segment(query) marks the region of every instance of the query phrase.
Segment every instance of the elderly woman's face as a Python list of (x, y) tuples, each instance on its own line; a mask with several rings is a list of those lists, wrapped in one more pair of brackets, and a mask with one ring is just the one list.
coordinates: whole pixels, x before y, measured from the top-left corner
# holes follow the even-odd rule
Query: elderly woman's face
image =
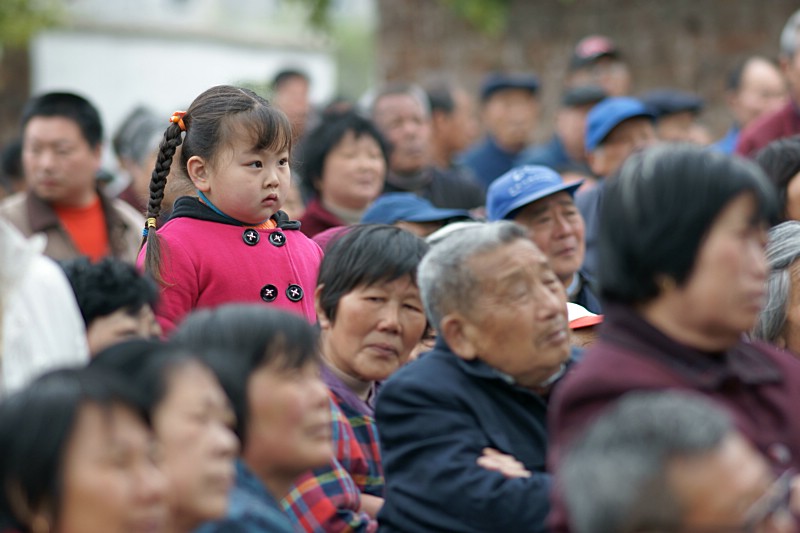
[(364, 381), (378, 381), (386, 379), (406, 362), (415, 346), (422, 338), (426, 324), (426, 320), (419, 291), (411, 276), (407, 275), (391, 281), (378, 282), (371, 285), (357, 287), (340, 298), (334, 323), (321, 315), (320, 322), (322, 330), (322, 356), (332, 365), (346, 374)]
[(674, 289), (681, 303), (675, 310), (677, 323), (696, 337), (711, 341), (729, 340), (731, 344), (735, 343), (743, 332), (748, 331), (754, 326), (765, 299), (766, 283), (768, 269), (764, 251), (767, 240), (766, 225), (755, 221), (757, 205), (755, 198), (751, 193), (743, 193), (731, 201), (720, 213), (700, 246), (693, 270), (685, 286)]
[(357, 210), (364, 209), (382, 193), (386, 171), (386, 164), (380, 145), (372, 136), (365, 134), (356, 137), (352, 131), (348, 131), (340, 141), (328, 153), (324, 162), (322, 175), (319, 184), (319, 190), (322, 200), (338, 207)]
[(65, 533), (105, 533), (113, 531), (133, 533), (149, 533), (163, 531), (166, 516), (165, 493), (165, 478), (155, 464), (152, 439), (148, 428), (130, 409), (116, 405), (107, 410), (91, 404), (80, 409), (64, 458), (62, 513), (60, 522), (56, 530)]
[(228, 493), (234, 481), (234, 459), (239, 449), (238, 439), (231, 429), (235, 421), (235, 416), (219, 383), (210, 371), (196, 362), (177, 367), (168, 379), (166, 395), (154, 412), (153, 423), (162, 458), (161, 465), (168, 482), (168, 499), (174, 522), (186, 524), (189, 529), (193, 529), (202, 522), (223, 517), (227, 509)]

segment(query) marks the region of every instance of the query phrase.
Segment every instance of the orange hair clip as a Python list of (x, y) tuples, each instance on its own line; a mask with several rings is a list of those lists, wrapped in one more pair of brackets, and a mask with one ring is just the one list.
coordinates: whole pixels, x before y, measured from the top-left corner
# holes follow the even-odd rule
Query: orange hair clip
[(178, 125), (182, 131), (186, 131), (186, 127), (184, 123), (183, 118), (187, 112), (183, 111), (175, 111), (170, 118), (170, 122), (178, 124)]

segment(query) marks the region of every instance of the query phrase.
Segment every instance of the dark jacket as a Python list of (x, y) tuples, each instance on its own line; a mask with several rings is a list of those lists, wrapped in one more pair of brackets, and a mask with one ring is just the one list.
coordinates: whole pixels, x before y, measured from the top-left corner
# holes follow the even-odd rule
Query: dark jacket
[(444, 209), (473, 209), (485, 205), (485, 194), (480, 185), (467, 169), (456, 166), (443, 170), (429, 165), (413, 176), (402, 176), (390, 173), (386, 181), (383, 192), (411, 192), (430, 201), (434, 206)]
[[(531, 391), (514, 385), (485, 363), (460, 359), (440, 338), (433, 350), (400, 370), (385, 383), (377, 398), (376, 417), (380, 434), (386, 484), (386, 501), (378, 517), (381, 532), (500, 532), (544, 531), (544, 521), (549, 509), (548, 498), (551, 476), (545, 472), (547, 441), (546, 419), (547, 399)], [(528, 478), (507, 479), (502, 474), (484, 469), (475, 463), (487, 446), (513, 456), (534, 474)]]
[(580, 287), (575, 295), (568, 295), (568, 301), (582, 306), (592, 313), (598, 314), (602, 314), (602, 307), (599, 298), (594, 294), (593, 279), (583, 272), (578, 272), (578, 276), (580, 277)]
[(302, 217), (298, 220), (301, 222), (300, 229), (304, 234), (310, 238), (330, 228), (341, 226), (346, 226), (347, 224), (325, 208), (319, 199), (314, 197), (307, 205)]
[(484, 190), (488, 188), (494, 180), (514, 167), (520, 152), (508, 152), (502, 149), (491, 136), (487, 135), (484, 139), (469, 149), (460, 156), (459, 162), (470, 168), (477, 178)]
[(788, 101), (783, 107), (772, 113), (759, 117), (741, 131), (736, 144), (735, 153), (748, 157), (754, 157), (757, 152), (771, 142), (778, 139), (800, 134), (800, 109), (793, 101)]
[[(723, 353), (712, 354), (701, 352), (680, 344), (667, 337), (628, 307), (607, 303), (603, 304), (605, 317), (599, 340), (586, 351), (582, 361), (560, 384), (554, 395), (550, 415), (551, 447), (548, 463), (552, 471), (556, 471), (563, 448), (605, 408), (626, 393), (635, 390), (685, 389), (699, 392), (717, 402), (730, 413), (737, 427), (772, 461), (776, 470), (800, 467), (800, 419), (797, 415), (797, 407), (800, 403), (800, 359), (784, 351), (763, 343), (742, 341)], [(555, 530), (564, 530), (565, 516), (562, 504), (555, 497), (553, 519)]]
[(583, 267), (583, 271), (590, 276), (596, 276), (598, 265), (598, 249), (600, 216), (605, 186), (605, 181), (601, 180), (596, 186), (586, 191), (580, 192), (575, 196), (575, 205), (579, 210), (585, 222), (585, 255)]

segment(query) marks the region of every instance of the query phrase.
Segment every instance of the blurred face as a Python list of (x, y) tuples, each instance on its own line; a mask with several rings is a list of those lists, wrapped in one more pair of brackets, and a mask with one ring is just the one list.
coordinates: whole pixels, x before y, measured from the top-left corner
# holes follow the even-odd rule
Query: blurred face
[(472, 271), (479, 284), (479, 299), (466, 314), (462, 314), (464, 335), (474, 349), (474, 356), (500, 371), (513, 377), (520, 386), (535, 387), (557, 373), (570, 355), (570, 339), (568, 331), (566, 300), (564, 288), (549, 266), (545, 257), (531, 241), (519, 239), (490, 253), (474, 257), (469, 261)]
[(127, 308), (119, 309), (108, 315), (97, 318), (90, 323), (87, 329), (87, 337), (90, 353), (95, 354), (112, 345), (135, 338), (158, 338), (162, 332), (150, 305), (146, 304), (139, 311), (132, 313)]
[(246, 224), (260, 224), (277, 212), (286, 200), (291, 186), (291, 176), (288, 150), (278, 152), (254, 148), (252, 139), (242, 132), (234, 134), (230, 147), (224, 150), (217, 161), (213, 165), (197, 156), (190, 158), (187, 164), (189, 174), (196, 188), (204, 193), (209, 200), (220, 210), (227, 215)]
[(302, 133), (310, 110), (309, 94), (309, 83), (300, 76), (290, 78), (284, 81), (276, 92), (273, 99), (274, 105), (283, 111), (289, 119), (292, 126), (293, 134), (297, 136)]
[(322, 330), (322, 352), (327, 362), (346, 374), (363, 381), (380, 381), (385, 379), (406, 363), (412, 350), (422, 338), (426, 325), (426, 321), (419, 291), (409, 275), (394, 280), (378, 282), (368, 286), (359, 286), (343, 296), (338, 303), (335, 322), (328, 320), (318, 305), (318, 313)]
[(695, 122), (694, 115), (690, 112), (681, 112), (664, 116), (659, 119), (657, 125), (657, 135), (660, 140), (668, 142), (691, 142), (692, 129)]
[(609, 96), (624, 96), (630, 94), (632, 81), (630, 70), (626, 64), (618, 59), (608, 56), (604, 56), (597, 59), (591, 64), (572, 73), (570, 77), (570, 86), (593, 85), (600, 85)]
[(367, 133), (356, 137), (352, 131), (348, 131), (338, 144), (333, 147), (325, 158), (322, 175), (319, 185), (320, 195), (324, 202), (339, 207), (358, 210), (364, 209), (382, 193), (386, 171), (386, 164), (379, 143)]
[(681, 303), (675, 313), (680, 326), (697, 338), (711, 340), (710, 344), (735, 344), (743, 332), (748, 331), (754, 326), (764, 300), (766, 279), (768, 272), (764, 251), (767, 240), (765, 224), (754, 222), (756, 215), (756, 201), (751, 193), (743, 193), (730, 202), (720, 213), (700, 247), (691, 273), (685, 284), (674, 289)]
[(736, 121), (741, 127), (745, 127), (762, 114), (775, 111), (782, 106), (786, 98), (786, 83), (779, 69), (768, 61), (758, 58), (749, 61), (743, 70), (739, 91), (732, 96), (731, 105)]
[(466, 149), (477, 140), (479, 133), (479, 127), (474, 100), (464, 89), (455, 89), (452, 93), (454, 108), (450, 114), (440, 113), (438, 123), (438, 134), (447, 145), (450, 153), (455, 154)]
[(657, 140), (656, 133), (651, 120), (643, 117), (635, 117), (624, 121), (615, 127), (595, 150), (589, 154), (589, 163), (592, 170), (596, 175), (603, 177), (609, 177), (616, 173), (628, 157), (636, 151), (644, 149), (654, 144)]
[(167, 479), (168, 488), (167, 497), (173, 523), (182, 525), (185, 531), (191, 531), (202, 522), (220, 518), (225, 515), (229, 492), (235, 479), (234, 459), (238, 451), (238, 440), (232, 430), (235, 420), (235, 416), (219, 383), (212, 373), (200, 364), (189, 363), (175, 369), (169, 378), (167, 394), (156, 409), (153, 418), (154, 428), (161, 452), (161, 467)]
[(100, 146), (92, 148), (83, 136), (77, 122), (64, 117), (44, 117), (38, 116), (31, 119), (24, 127), (22, 159), (25, 178), (29, 189), (44, 201), (63, 206), (84, 207), (90, 204), (96, 197), (96, 174), (100, 167)]
[(791, 179), (787, 185), (785, 213), (788, 220), (800, 220), (800, 172)]
[[(247, 435), (242, 454), (245, 461), (269, 488), (292, 480), (307, 470), (328, 464), (333, 453), (332, 442), (330, 401), (327, 388), (320, 377), (319, 363), (313, 361), (298, 369), (277, 369), (274, 364), (263, 366), (251, 374), (247, 384), (249, 418), (247, 426)], [(278, 499), (285, 494), (272, 494)]]
[(534, 243), (545, 255), (553, 271), (562, 283), (568, 285), (582, 265), (585, 251), (584, 222), (582, 217), (569, 193), (563, 191), (536, 201), (523, 207), (513, 220), (528, 228)]
[(786, 505), (788, 498), (782, 483), (774, 483), (774, 479), (766, 462), (742, 437), (732, 434), (724, 439), (718, 449), (698, 457), (672, 461), (667, 470), (668, 484), (684, 510), (682, 521), (682, 531), (741, 531), (764, 532), (791, 532), (796, 530), (792, 516)]
[(533, 93), (526, 89), (511, 88), (499, 90), (492, 94), (484, 104), (483, 113), (483, 119), (485, 127), (492, 135), (500, 147), (510, 152), (517, 152), (529, 144), (537, 125), (539, 109), (538, 101)]
[(577, 161), (585, 161), (585, 147), (584, 143), (586, 127), (586, 118), (592, 106), (593, 105), (587, 105), (583, 106), (575, 106), (562, 108), (558, 113), (556, 120), (556, 127), (558, 134), (570, 156)]
[(392, 94), (381, 97), (374, 105), (373, 114), (374, 121), (391, 145), (390, 162), (390, 169), (394, 172), (401, 173), (410, 173), (418, 171), (429, 162), (428, 145), (431, 137), (430, 120), (422, 104), (415, 98), (408, 94)]
[(154, 449), (149, 430), (139, 418), (126, 407), (114, 406), (108, 410), (89, 404), (80, 410), (64, 456), (62, 516), (56, 530), (60, 533), (132, 533), (136, 532), (147, 533), (163, 531), (166, 515), (164, 476), (154, 463)]
[(785, 57), (781, 59), (781, 67), (788, 84), (789, 93), (793, 100), (796, 102), (800, 101), (800, 54), (797, 49), (791, 58)]

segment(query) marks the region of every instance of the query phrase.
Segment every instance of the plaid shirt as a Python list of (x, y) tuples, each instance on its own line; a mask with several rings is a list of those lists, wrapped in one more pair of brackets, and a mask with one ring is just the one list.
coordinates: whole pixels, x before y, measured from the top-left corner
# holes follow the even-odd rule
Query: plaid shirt
[(332, 533), (357, 532), (375, 532), (378, 524), (365, 513), (359, 511), (361, 504), (361, 492), (383, 498), (384, 481), (380, 455), (380, 445), (372, 407), (358, 398), (325, 368), (322, 376), (331, 390), (331, 400), (334, 452), (334, 457), (329, 465), (305, 474), (298, 480), (282, 503), (295, 526), (299, 531)]

